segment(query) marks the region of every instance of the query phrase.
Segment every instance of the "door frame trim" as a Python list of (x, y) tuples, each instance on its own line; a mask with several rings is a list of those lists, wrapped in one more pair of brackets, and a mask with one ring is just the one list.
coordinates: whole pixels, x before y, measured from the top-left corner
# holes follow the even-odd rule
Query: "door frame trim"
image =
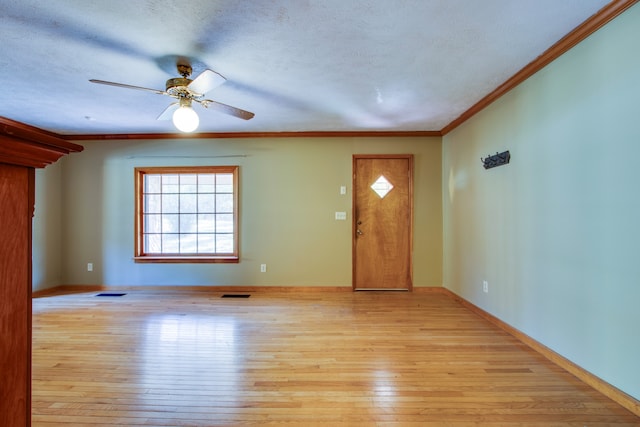
[[(409, 205), (409, 221), (410, 225), (409, 240), (409, 261), (409, 281), (407, 289), (396, 289), (400, 291), (413, 291), (413, 246), (414, 224), (414, 154), (353, 154), (352, 159), (352, 227), (351, 231), (352, 249), (352, 287), (353, 291), (359, 291), (364, 289), (356, 289), (356, 230), (357, 226), (356, 203), (356, 162), (360, 159), (407, 159), (409, 172), (408, 181)], [(377, 290), (386, 290), (384, 289), (374, 289)]]

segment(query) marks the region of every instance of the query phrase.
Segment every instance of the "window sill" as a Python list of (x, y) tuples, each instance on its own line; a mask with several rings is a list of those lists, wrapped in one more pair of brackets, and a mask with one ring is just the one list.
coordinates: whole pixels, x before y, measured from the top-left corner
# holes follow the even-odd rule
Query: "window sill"
[(133, 258), (135, 263), (205, 263), (239, 263), (239, 257), (235, 256), (220, 256), (216, 257), (194, 256), (137, 256)]

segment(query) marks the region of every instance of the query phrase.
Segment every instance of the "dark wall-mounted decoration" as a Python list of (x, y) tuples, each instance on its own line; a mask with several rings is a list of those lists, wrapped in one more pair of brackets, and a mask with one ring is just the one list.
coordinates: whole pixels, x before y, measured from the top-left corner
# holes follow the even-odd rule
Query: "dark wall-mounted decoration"
[(481, 161), (485, 169), (489, 169), (495, 167), (507, 164), (510, 162), (510, 151), (506, 151), (501, 153), (497, 153), (494, 155), (489, 156), (483, 159), (481, 157)]

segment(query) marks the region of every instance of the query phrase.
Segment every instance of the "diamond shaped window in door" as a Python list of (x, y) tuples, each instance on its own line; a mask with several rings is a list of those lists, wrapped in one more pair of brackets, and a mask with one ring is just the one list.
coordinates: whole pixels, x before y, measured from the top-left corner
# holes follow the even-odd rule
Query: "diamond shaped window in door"
[(376, 192), (382, 199), (393, 189), (393, 185), (382, 175), (371, 185), (372, 190)]

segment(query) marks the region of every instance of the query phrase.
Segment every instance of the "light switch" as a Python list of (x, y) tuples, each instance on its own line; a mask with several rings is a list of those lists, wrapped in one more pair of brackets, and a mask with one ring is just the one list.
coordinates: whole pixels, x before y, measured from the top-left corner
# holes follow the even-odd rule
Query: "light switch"
[(340, 186), (340, 195), (345, 195), (347, 191), (347, 190), (346, 186)]
[(346, 212), (335, 212), (335, 219), (338, 220), (346, 220), (347, 218)]

